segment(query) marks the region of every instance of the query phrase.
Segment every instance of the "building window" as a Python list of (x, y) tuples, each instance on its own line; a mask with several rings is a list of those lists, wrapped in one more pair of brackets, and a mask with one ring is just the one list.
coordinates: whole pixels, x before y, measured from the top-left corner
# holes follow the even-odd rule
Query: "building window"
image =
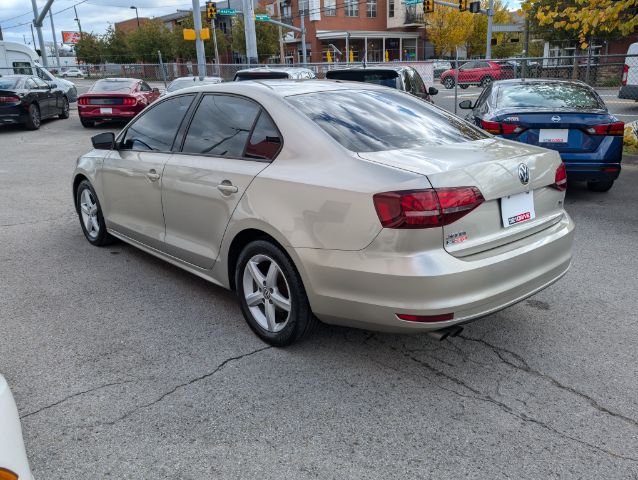
[(309, 0), (299, 0), (298, 4), (299, 10), (299, 14), (301, 15), (302, 14), (307, 16), (309, 13)]
[(389, 11), (388, 16), (393, 19), (394, 15), (395, 4), (394, 0), (389, 0)]
[(359, 15), (359, 5), (358, 0), (344, 0), (345, 10), (345, 15), (349, 17), (358, 17)]
[(327, 16), (336, 16), (336, 0), (324, 0), (324, 15)]
[(366, 0), (366, 14), (367, 18), (375, 18), (377, 15), (377, 0)]

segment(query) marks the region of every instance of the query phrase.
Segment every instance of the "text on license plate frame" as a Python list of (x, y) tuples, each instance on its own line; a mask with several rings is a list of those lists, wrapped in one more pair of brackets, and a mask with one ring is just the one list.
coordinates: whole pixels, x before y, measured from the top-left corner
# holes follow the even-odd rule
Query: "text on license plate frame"
[(539, 134), (539, 143), (550, 143), (554, 144), (561, 143), (568, 143), (569, 135), (569, 129), (540, 129)]
[(509, 196), (501, 198), (501, 207), (502, 225), (506, 228), (531, 220), (535, 219), (534, 197), (533, 190)]

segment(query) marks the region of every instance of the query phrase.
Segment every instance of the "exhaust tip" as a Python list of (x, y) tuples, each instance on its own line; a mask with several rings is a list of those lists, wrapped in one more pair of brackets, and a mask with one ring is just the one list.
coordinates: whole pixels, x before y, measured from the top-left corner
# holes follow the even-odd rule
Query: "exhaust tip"
[(455, 337), (459, 335), (463, 330), (462, 326), (455, 325), (438, 330), (427, 332), (427, 335), (439, 341), (443, 341), (449, 337)]

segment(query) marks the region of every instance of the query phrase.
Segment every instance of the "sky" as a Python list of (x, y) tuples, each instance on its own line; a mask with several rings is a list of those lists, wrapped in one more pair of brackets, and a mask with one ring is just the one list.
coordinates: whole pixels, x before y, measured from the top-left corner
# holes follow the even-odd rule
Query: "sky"
[[(109, 24), (135, 17), (135, 11), (129, 7), (136, 5), (140, 17), (155, 17), (174, 12), (178, 9), (192, 9), (192, 0), (54, 0), (52, 7), (53, 16), (58, 42), (61, 42), (61, 30), (77, 31), (77, 25), (73, 8), (69, 8), (75, 4), (83, 31), (101, 34), (105, 32)], [(30, 0), (0, 0), (0, 24), (2, 28), (4, 39), (10, 41), (32, 43), (31, 32), (29, 24), (33, 17), (33, 12)], [(53, 41), (48, 17), (43, 23), (43, 35), (46, 42)], [(507, 0), (510, 9), (518, 8), (520, 0)], [(42, 8), (47, 0), (37, 0), (38, 8)], [(204, 5), (205, 0), (200, 0), (200, 5)]]

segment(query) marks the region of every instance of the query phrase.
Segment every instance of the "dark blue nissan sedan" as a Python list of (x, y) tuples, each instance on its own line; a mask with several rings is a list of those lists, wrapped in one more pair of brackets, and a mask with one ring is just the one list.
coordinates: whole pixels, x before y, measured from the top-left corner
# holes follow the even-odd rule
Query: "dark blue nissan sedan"
[(544, 147), (558, 151), (567, 169), (568, 180), (586, 181), (590, 190), (604, 192), (609, 190), (620, 173), (623, 143), (624, 123), (609, 113), (603, 101), (594, 89), (581, 82), (543, 79), (515, 79), (494, 82), (486, 87), (473, 105), (469, 99), (459, 103), (460, 108), (473, 110), (466, 118), (490, 133), (504, 138)]

